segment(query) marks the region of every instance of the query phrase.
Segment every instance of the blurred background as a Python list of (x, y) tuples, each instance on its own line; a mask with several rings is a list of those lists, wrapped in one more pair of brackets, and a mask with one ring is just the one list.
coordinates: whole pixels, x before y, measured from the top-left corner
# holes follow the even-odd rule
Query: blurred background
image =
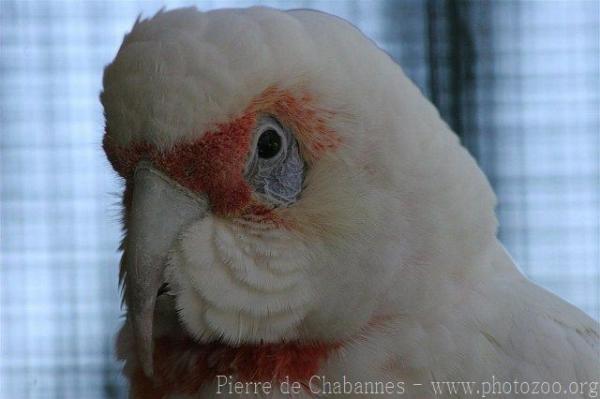
[[(150, 16), (163, 6), (197, 5), (201, 10), (257, 4), (250, 1), (0, 1), (0, 392), (0, 398), (125, 398), (125, 385), (113, 355), (113, 338), (121, 320), (117, 273), (119, 256), (117, 252), (120, 237), (118, 197), (121, 185), (105, 159), (100, 146), (103, 130), (102, 110), (98, 99), (103, 66), (112, 60), (122, 39), (138, 15)], [(499, 196), (500, 237), (527, 276), (599, 319), (600, 296), (600, 2), (595, 0), (543, 1), (270, 1), (260, 3), (281, 8), (316, 8), (348, 19), (392, 55), (435, 104), (480, 163)]]

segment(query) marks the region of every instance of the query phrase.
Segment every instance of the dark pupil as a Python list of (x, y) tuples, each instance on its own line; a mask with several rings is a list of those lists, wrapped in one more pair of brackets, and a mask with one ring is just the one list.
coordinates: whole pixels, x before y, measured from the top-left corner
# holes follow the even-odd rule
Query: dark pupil
[(271, 158), (278, 154), (281, 148), (281, 137), (274, 129), (270, 129), (263, 132), (259, 138), (257, 143), (258, 153), (259, 158)]

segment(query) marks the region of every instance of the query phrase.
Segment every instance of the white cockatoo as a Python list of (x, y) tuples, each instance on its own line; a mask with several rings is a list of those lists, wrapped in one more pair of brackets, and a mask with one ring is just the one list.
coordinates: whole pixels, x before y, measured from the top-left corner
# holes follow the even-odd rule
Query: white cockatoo
[(203, 12), (190, 8), (167, 11), (136, 23), (105, 72), (101, 97), (106, 117), (104, 148), (113, 167), (124, 180), (124, 237), (121, 269), (127, 317), (116, 344), (135, 398), (206, 398), (234, 396), (299, 397), (472, 397), (459, 387), (457, 393), (436, 390), (435, 382), (472, 382), (485, 398), (487, 383), (504, 391), (514, 383), (504, 397), (527, 397), (523, 383), (553, 384), (549, 397), (585, 397), (597, 387), (600, 370), (598, 324), (587, 315), (525, 278), (496, 237), (495, 197), (483, 174), (435, 109), (392, 59), (348, 22), (324, 13), (306, 10), (282, 11), (258, 7)]

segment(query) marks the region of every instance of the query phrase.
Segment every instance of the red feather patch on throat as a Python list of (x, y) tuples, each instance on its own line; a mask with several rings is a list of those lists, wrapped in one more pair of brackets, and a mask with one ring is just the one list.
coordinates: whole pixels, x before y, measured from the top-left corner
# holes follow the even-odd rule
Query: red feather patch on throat
[(132, 380), (132, 390), (135, 398), (145, 398), (160, 399), (169, 394), (190, 394), (197, 393), (203, 385), (212, 381), (218, 376), (234, 376), (237, 381), (246, 382), (267, 382), (276, 383), (288, 380), (306, 386), (311, 377), (317, 373), (322, 362), (342, 344), (324, 344), (320, 343), (310, 344), (286, 343), (232, 346), (221, 343), (200, 344), (190, 339), (173, 339), (161, 338), (156, 341), (154, 359), (155, 365), (154, 376), (151, 381), (141, 370), (137, 371)]
[(256, 383), (270, 382), (274, 384), (286, 381), (300, 383), (306, 392), (310, 391), (309, 380), (318, 373), (323, 362), (335, 352), (347, 345), (364, 340), (372, 331), (384, 328), (393, 318), (389, 316), (376, 315), (354, 336), (332, 343), (303, 343), (293, 342), (281, 343), (247, 344), (234, 347), (220, 342), (208, 343), (200, 343), (190, 338), (160, 338), (155, 341), (154, 360), (154, 375), (152, 379), (148, 378), (140, 368), (136, 369), (131, 379), (131, 391), (134, 399), (162, 399), (171, 394), (195, 394), (206, 384), (213, 382), (217, 376), (233, 376), (236, 381)]

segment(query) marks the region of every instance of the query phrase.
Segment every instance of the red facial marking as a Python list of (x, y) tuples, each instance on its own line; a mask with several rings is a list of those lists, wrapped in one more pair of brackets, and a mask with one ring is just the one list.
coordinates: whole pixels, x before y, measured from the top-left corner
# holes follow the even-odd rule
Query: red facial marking
[(218, 125), (214, 131), (206, 132), (202, 138), (191, 143), (176, 144), (166, 152), (161, 152), (146, 143), (135, 144), (126, 148), (111, 146), (108, 136), (105, 136), (105, 148), (109, 158), (118, 172), (127, 179), (131, 177), (138, 162), (143, 158), (150, 159), (154, 165), (180, 184), (196, 192), (202, 192), (208, 195), (213, 212), (220, 214), (233, 214), (250, 202), (251, 190), (242, 176), (256, 115), (252, 113), (248, 113), (228, 124)]
[(327, 122), (336, 114), (332, 111), (318, 107), (314, 98), (308, 93), (299, 88), (300, 96), (295, 96), (291, 91), (272, 86), (266, 90), (252, 102), (251, 107), (265, 113), (273, 114), (285, 125), (291, 128), (295, 133), (307, 161), (314, 161), (322, 157), (325, 152), (337, 149), (341, 143), (341, 140), (334, 130), (329, 127)]
[(245, 180), (243, 175), (258, 115), (265, 114), (273, 115), (295, 132), (305, 159), (310, 162), (318, 159), (327, 151), (333, 150), (339, 146), (340, 140), (333, 130), (327, 126), (327, 120), (333, 116), (332, 112), (318, 108), (310, 95), (302, 94), (298, 97), (288, 90), (271, 87), (253, 100), (241, 116), (227, 123), (219, 124), (212, 130), (204, 133), (198, 132), (199, 139), (191, 142), (174, 144), (170, 149), (162, 151), (145, 142), (134, 143), (124, 147), (114, 144), (109, 134), (105, 135), (103, 145), (108, 158), (116, 171), (129, 181), (140, 159), (147, 159), (179, 183), (193, 191), (206, 193), (210, 200), (212, 212), (219, 215), (237, 216), (252, 215), (265, 221), (279, 223), (276, 212), (252, 196), (252, 189)]

